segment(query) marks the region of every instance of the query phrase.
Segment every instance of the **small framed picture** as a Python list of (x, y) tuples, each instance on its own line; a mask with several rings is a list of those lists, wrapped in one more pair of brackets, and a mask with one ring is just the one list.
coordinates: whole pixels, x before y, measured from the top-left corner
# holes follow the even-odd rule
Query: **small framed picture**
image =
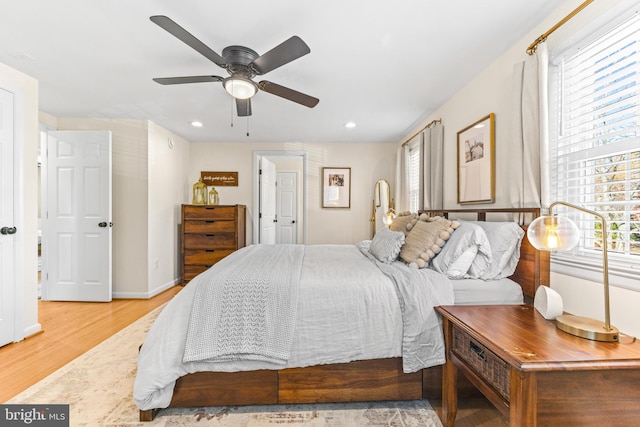
[(495, 146), (494, 135), (495, 119), (494, 114), (491, 113), (457, 133), (458, 155), (458, 204), (493, 203), (495, 196)]
[(322, 208), (350, 208), (351, 167), (323, 167), (323, 193)]

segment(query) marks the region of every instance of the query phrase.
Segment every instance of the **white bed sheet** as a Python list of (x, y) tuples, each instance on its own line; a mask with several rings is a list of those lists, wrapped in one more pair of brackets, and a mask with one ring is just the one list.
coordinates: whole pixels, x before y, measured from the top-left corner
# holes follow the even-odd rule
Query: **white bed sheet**
[(487, 281), (479, 279), (470, 279), (452, 280), (453, 285), (455, 305), (474, 305), (503, 304), (523, 304), (524, 298), (521, 286), (512, 280), (507, 278), (496, 280), (491, 280)]

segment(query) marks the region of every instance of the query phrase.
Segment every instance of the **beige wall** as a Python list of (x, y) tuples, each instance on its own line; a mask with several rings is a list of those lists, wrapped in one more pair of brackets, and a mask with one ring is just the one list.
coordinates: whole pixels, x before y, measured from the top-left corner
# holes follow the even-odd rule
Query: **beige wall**
[[(181, 214), (180, 205), (185, 199), (185, 194), (190, 186), (188, 179), (189, 143), (182, 138), (149, 121), (148, 151), (149, 155), (148, 212), (148, 291), (151, 296), (176, 284), (180, 278), (180, 230)], [(173, 145), (168, 144), (170, 138)]]
[[(442, 119), (445, 132), (445, 189), (445, 207), (452, 208), (457, 206), (457, 178), (456, 173), (457, 157), (456, 146), (457, 132), (491, 112), (495, 113), (496, 127), (496, 203), (489, 205), (474, 205), (474, 207), (511, 207), (507, 182), (509, 167), (512, 166), (509, 160), (509, 143), (512, 130), (513, 115), (512, 100), (512, 71), (515, 64), (524, 61), (526, 54), (525, 52), (530, 43), (581, 4), (583, 0), (562, 1), (557, 10), (527, 36), (508, 50), (475, 79), (426, 118), (423, 125), (435, 119)], [(562, 295), (565, 307), (574, 314), (599, 318), (603, 318), (603, 296), (601, 284), (579, 279), (561, 274), (553, 273), (551, 279), (551, 286)], [(635, 336), (640, 336), (640, 319), (636, 312), (640, 304), (640, 293), (617, 288), (611, 291), (611, 322), (622, 331)], [(607, 11), (621, 1), (595, 2), (550, 37), (547, 42), (550, 49), (571, 37), (594, 19)]]
[[(189, 145), (186, 140), (146, 120), (63, 118), (57, 118), (57, 130), (108, 130), (112, 132), (113, 232), (113, 298), (148, 298), (174, 285), (180, 278), (179, 263), (179, 240), (180, 206), (185, 194)], [(173, 143), (171, 148), (168, 143), (170, 137)]]
[[(253, 203), (253, 152), (278, 150), (287, 151), (303, 151), (307, 153), (307, 166), (308, 170), (307, 183), (307, 244), (322, 244), (329, 243), (340, 244), (353, 243), (370, 238), (370, 220), (374, 183), (382, 177), (394, 183), (396, 144), (392, 142), (384, 144), (323, 143), (325, 144), (279, 143), (192, 143), (190, 152), (189, 183), (196, 183), (201, 171), (239, 171), (239, 187), (217, 187), (221, 204), (247, 204), (247, 229), (248, 243), (252, 243), (253, 227), (257, 225)], [(351, 209), (322, 209), (321, 204), (321, 181), (322, 167), (351, 167)]]

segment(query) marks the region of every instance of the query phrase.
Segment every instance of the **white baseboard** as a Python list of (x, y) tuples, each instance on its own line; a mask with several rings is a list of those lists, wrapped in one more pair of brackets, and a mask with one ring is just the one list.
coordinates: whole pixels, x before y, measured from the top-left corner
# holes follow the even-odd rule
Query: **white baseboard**
[(112, 293), (112, 299), (149, 299), (178, 284), (181, 283), (182, 279), (178, 278), (166, 283), (159, 286), (148, 292), (116, 292)]
[(29, 338), (29, 337), (42, 331), (42, 325), (39, 323), (37, 323), (33, 325), (26, 328), (25, 327), (24, 334), (24, 338)]

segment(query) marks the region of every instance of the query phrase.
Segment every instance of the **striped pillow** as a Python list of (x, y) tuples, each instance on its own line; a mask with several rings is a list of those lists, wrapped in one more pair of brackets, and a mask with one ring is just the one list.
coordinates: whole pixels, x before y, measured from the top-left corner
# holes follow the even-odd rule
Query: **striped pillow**
[(386, 263), (390, 263), (397, 260), (405, 240), (405, 234), (400, 231), (392, 231), (386, 228), (377, 231), (373, 239), (369, 248), (370, 254), (380, 261)]

